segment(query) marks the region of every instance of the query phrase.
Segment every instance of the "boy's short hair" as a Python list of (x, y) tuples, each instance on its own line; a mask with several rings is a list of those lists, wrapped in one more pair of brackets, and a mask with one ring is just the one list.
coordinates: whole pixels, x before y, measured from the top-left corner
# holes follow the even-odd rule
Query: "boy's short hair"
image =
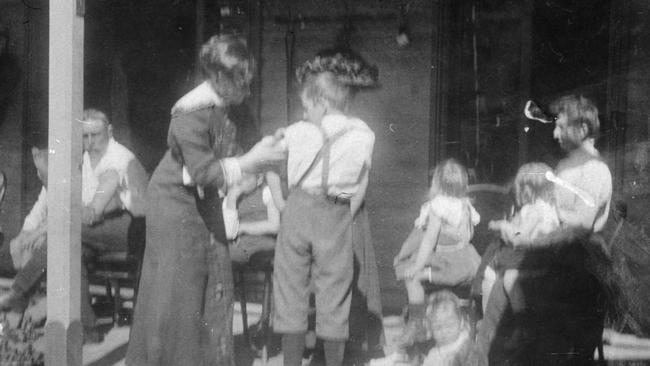
[[(550, 108), (553, 113), (558, 115), (563, 113), (567, 115), (567, 127), (572, 128), (580, 128), (583, 123), (587, 126), (587, 135), (583, 138), (597, 138), (599, 133), (600, 124), (598, 114), (598, 109), (594, 103), (589, 99), (581, 95), (572, 94), (561, 97), (556, 100), (551, 104)], [(579, 147), (581, 141), (575, 141)]]
[(306, 77), (303, 86), (302, 94), (305, 99), (315, 102), (324, 102), (330, 105), (329, 106), (342, 111), (346, 109), (351, 95), (351, 88), (340, 81), (334, 73), (330, 72), (320, 72), (322, 73), (313, 74)]

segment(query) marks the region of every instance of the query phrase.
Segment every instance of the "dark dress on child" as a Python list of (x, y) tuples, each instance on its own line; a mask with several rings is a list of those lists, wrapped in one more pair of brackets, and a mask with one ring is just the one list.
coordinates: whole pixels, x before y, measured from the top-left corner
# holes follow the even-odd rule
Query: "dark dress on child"
[[(276, 239), (276, 235), (252, 235), (244, 234), (239, 236), (233, 243), (230, 248), (230, 254), (233, 262), (240, 263), (246, 263), (250, 258), (252, 249), (256, 252), (265, 252), (271, 254), (275, 246)], [(238, 210), (239, 223), (248, 222), (266, 221), (268, 217), (264, 194), (264, 192), (269, 190), (264, 186), (256, 188), (256, 190), (242, 198), (238, 205), (237, 212)], [(267, 199), (272, 200), (269, 193)]]
[(233, 365), (232, 307), (233, 283), (230, 260), (220, 204), (213, 206), (217, 228), (211, 235), (197, 208), (197, 189), (183, 184), (182, 169), (185, 165), (195, 183), (213, 194), (224, 182), (223, 171), (218, 160), (236, 153), (236, 129), (227, 116), (227, 111), (218, 97), (205, 82), (179, 100), (173, 109), (168, 137), (168, 150), (152, 176), (147, 193), (147, 240), (139, 291), (126, 361), (126, 365), (194, 365)]

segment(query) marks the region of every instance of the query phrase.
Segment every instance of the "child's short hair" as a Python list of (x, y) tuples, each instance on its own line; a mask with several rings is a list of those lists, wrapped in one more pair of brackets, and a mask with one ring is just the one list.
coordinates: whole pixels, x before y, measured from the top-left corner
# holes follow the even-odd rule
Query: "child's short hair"
[(554, 203), (554, 188), (553, 183), (546, 178), (545, 173), (552, 171), (551, 167), (544, 163), (538, 162), (527, 163), (521, 166), (518, 171), (515, 178), (514, 185), (515, 199), (518, 207), (532, 203), (539, 198), (549, 203)]
[(448, 290), (441, 290), (436, 292), (429, 296), (427, 303), (426, 310), (426, 318), (430, 319), (436, 311), (444, 306), (448, 307), (458, 318), (461, 322), (465, 316), (462, 307), (460, 298), (452, 292)]
[(433, 173), (429, 195), (432, 198), (440, 194), (455, 197), (463, 197), (467, 196), (468, 184), (468, 174), (466, 168), (454, 159), (447, 159), (436, 166)]
[(339, 110), (346, 110), (351, 94), (351, 88), (340, 81), (338, 77), (332, 72), (327, 71), (310, 75), (306, 77), (303, 86), (302, 94), (305, 99), (315, 102), (326, 102), (332, 107)]

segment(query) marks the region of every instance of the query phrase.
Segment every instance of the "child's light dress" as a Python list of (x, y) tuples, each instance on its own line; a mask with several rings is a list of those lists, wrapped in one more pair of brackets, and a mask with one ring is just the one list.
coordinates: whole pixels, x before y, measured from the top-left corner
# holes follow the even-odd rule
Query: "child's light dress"
[[(432, 283), (445, 286), (455, 286), (471, 282), (475, 275), (480, 263), (480, 256), (470, 242), (475, 227), (480, 221), (480, 216), (467, 198), (459, 198), (439, 195), (422, 205), (421, 213), (415, 223), (416, 227), (422, 226), (427, 222), (430, 215), (436, 216), (441, 222), (441, 226), (434, 251), (428, 261), (428, 265), (431, 269)], [(417, 254), (417, 249), (414, 253), (397, 266), (404, 265), (408, 267), (414, 264)]]

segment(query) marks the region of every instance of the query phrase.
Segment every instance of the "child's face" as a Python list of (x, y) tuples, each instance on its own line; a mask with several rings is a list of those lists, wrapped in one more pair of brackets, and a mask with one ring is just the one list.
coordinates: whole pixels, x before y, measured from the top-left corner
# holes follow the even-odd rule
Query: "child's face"
[(441, 304), (429, 317), (430, 324), (433, 338), (437, 346), (441, 346), (449, 344), (457, 340), (461, 333), (462, 329), (462, 321), (458, 315), (454, 310), (453, 305), (449, 304)]
[(303, 114), (303, 118), (307, 121), (319, 125), (326, 112), (325, 106), (321, 103), (312, 100), (306, 97), (303, 92), (301, 95), (301, 100), (304, 110)]
[(244, 194), (248, 194), (252, 192), (257, 188), (259, 181), (258, 176), (253, 174), (243, 174), (241, 180), (238, 184), (241, 190)]

